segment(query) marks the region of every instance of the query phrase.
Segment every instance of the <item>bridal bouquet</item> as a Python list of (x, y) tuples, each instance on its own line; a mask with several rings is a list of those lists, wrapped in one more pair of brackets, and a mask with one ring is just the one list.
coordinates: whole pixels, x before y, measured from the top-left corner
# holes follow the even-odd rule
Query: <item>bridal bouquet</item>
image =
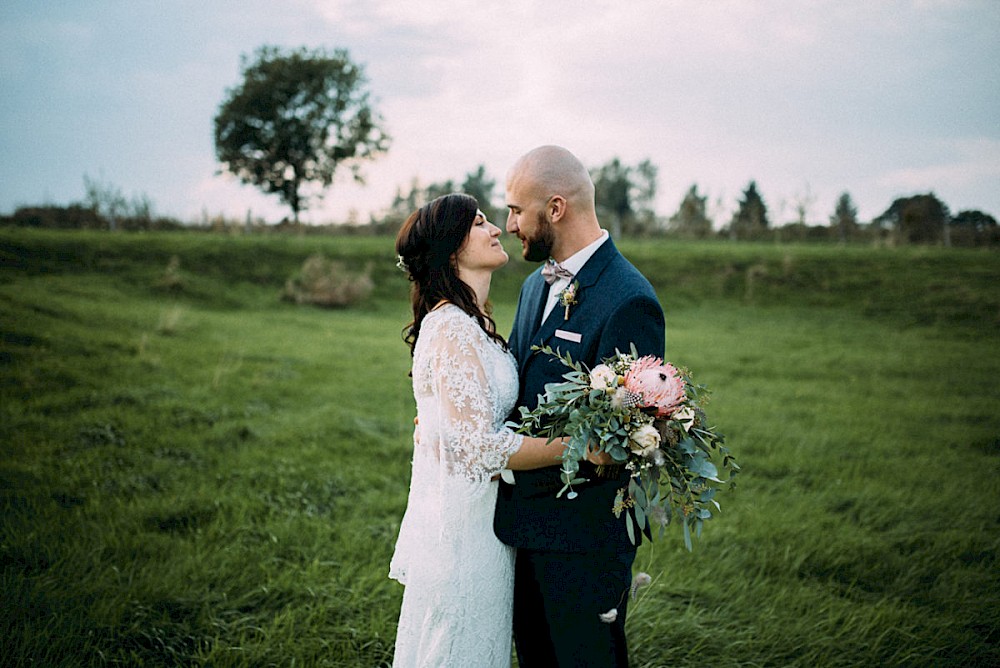
[(675, 518), (682, 524), (686, 549), (691, 550), (691, 533), (700, 536), (704, 521), (712, 517), (712, 508), (721, 508), (714, 497), (719, 488), (732, 482), (740, 467), (724, 444), (724, 436), (709, 425), (703, 408), (709, 395), (705, 386), (693, 384), (689, 373), (653, 356), (639, 357), (633, 345), (630, 355), (619, 352), (588, 371), (583, 365), (547, 346), (533, 349), (556, 357), (571, 370), (563, 376), (566, 382), (547, 385), (534, 411), (521, 406), (521, 425), (512, 425), (520, 432), (553, 438), (569, 437), (561, 458), (563, 487), (557, 495), (573, 499), (578, 495), (573, 486), (587, 481), (579, 476), (579, 461), (584, 460), (588, 449), (606, 451), (618, 466), (623, 466), (631, 473), (627, 486), (619, 490), (612, 511), (618, 516), (625, 512), (627, 533), (634, 545), (637, 533), (659, 527), (659, 536)]

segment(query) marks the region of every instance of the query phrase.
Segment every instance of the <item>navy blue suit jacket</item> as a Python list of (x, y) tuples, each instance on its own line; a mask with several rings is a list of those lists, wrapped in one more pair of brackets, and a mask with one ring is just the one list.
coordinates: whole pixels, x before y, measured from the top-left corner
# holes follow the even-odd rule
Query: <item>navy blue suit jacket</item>
[[(611, 239), (603, 243), (575, 277), (579, 284), (575, 304), (566, 320), (564, 309), (558, 304), (544, 322), (540, 322), (548, 287), (539, 269), (532, 273), (522, 286), (509, 345), (518, 363), (520, 384), (519, 405), (533, 410), (546, 384), (559, 382), (570, 369), (553, 357), (530, 350), (535, 345), (549, 345), (591, 368), (617, 351), (628, 352), (632, 343), (640, 355), (664, 356), (665, 318), (652, 286), (618, 250)], [(515, 472), (515, 485), (500, 483), (494, 526), (498, 539), (511, 546), (562, 552), (621, 552), (635, 549), (627, 535), (624, 516), (615, 518), (612, 509), (616, 492), (627, 485), (628, 475), (623, 468), (617, 477), (598, 477), (593, 466), (581, 461), (580, 475), (590, 481), (573, 487), (580, 493), (575, 499), (555, 498), (562, 485), (559, 465), (536, 470)], [(519, 421), (517, 407), (510, 419)]]

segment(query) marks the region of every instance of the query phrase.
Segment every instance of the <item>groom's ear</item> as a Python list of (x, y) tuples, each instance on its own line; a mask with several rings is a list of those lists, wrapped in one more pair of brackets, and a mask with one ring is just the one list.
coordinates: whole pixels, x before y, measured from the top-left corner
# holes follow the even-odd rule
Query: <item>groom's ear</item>
[(566, 199), (560, 195), (554, 195), (548, 200), (546, 211), (549, 217), (550, 222), (556, 223), (566, 215), (567, 207)]

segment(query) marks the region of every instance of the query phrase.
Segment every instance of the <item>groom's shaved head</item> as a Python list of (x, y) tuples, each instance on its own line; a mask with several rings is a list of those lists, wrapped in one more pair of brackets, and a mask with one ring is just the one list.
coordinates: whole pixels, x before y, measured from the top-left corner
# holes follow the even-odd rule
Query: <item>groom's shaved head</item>
[(559, 146), (545, 145), (534, 149), (521, 157), (508, 172), (506, 186), (507, 205), (509, 210), (507, 231), (518, 236), (523, 246), (522, 255), (530, 261), (541, 261), (550, 256), (560, 262), (599, 238), (603, 234), (595, 210), (594, 185), (587, 170), (579, 159), (567, 150)]
[(536, 197), (544, 199), (557, 195), (562, 196), (575, 207), (593, 208), (594, 204), (594, 185), (587, 170), (580, 160), (568, 150), (558, 146), (549, 145), (536, 148), (521, 157), (510, 170), (508, 180), (531, 184), (531, 189)]

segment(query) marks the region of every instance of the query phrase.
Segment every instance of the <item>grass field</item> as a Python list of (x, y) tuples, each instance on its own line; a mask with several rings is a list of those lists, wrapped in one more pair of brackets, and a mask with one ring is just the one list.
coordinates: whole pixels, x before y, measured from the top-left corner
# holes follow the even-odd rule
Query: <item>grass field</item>
[[(394, 269), (390, 238), (234, 237), (187, 234), (45, 233), (0, 229), (0, 639), (3, 666), (378, 666), (390, 663), (402, 588), (385, 576), (406, 498), (413, 406), (400, 330), (407, 321), (406, 280)], [(905, 248), (887, 249), (652, 241), (619, 244), (656, 286), (667, 313), (667, 355), (713, 389), (711, 413), (743, 467), (737, 488), (722, 495), (723, 511), (688, 554), (678, 531), (639, 551), (636, 567), (655, 576), (631, 608), (628, 625), (634, 666), (987, 666), (1000, 664), (1000, 255), (987, 252)], [(279, 301), (284, 281), (316, 250), (361, 269), (370, 264), (377, 289), (369, 302), (349, 310), (322, 310)], [(518, 286), (529, 267), (516, 258), (493, 280), (500, 331), (509, 331)], [(171, 282), (162, 281), (174, 255), (180, 264)]]

